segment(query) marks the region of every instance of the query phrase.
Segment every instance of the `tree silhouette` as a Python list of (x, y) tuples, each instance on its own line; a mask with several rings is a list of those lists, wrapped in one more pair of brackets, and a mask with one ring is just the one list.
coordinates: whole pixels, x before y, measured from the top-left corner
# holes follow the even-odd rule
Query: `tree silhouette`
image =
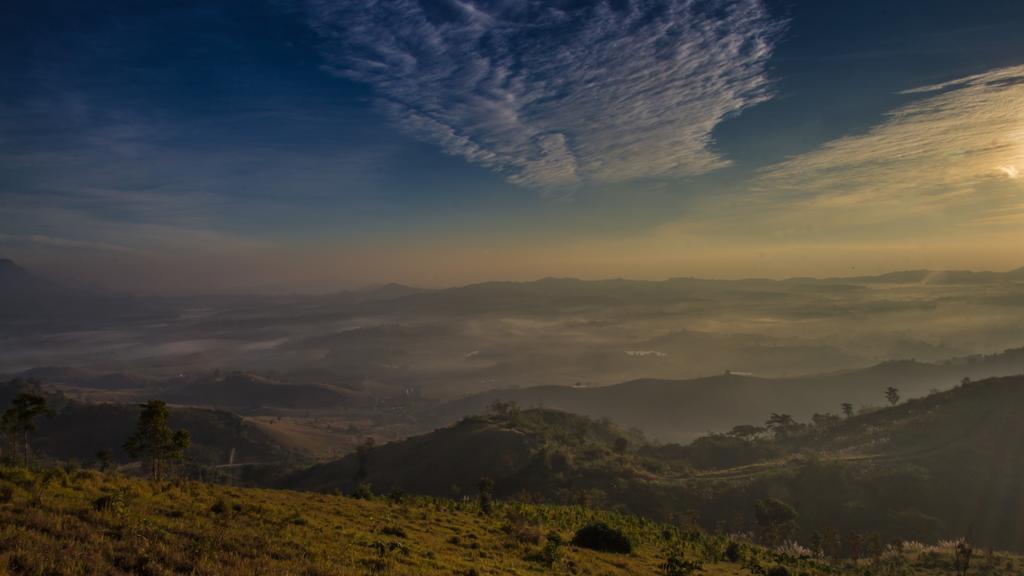
[(779, 439), (788, 437), (800, 428), (800, 426), (791, 415), (787, 414), (772, 413), (766, 423), (766, 428), (772, 431), (775, 438)]
[(762, 538), (766, 544), (775, 545), (783, 542), (791, 537), (796, 528), (797, 512), (793, 507), (783, 501), (771, 498), (758, 500), (755, 505), (755, 519), (762, 532)]
[(99, 469), (104, 472), (107, 472), (113, 469), (113, 456), (110, 450), (106, 449), (101, 449), (96, 454), (96, 458)]
[(629, 447), (629, 441), (625, 437), (621, 437), (616, 438), (614, 442), (614, 449), (616, 453), (621, 454), (625, 454)]
[(479, 502), (482, 513), (489, 515), (492, 511), (493, 494), (494, 486), (494, 481), (488, 477), (481, 477), (478, 483), (479, 497)]
[(353, 482), (357, 485), (364, 483), (367, 479), (369, 475), (369, 455), (375, 444), (373, 437), (367, 437), (361, 445), (357, 446), (355, 454), (356, 456), (356, 469), (353, 476)]
[(141, 405), (142, 409), (135, 432), (124, 444), (125, 450), (133, 457), (141, 458), (150, 464), (153, 479), (159, 480), (163, 473), (163, 463), (168, 460), (181, 459), (190, 442), (190, 437), (187, 431), (182, 430), (172, 431), (168, 424), (169, 411), (165, 402), (158, 400), (153, 400)]
[(29, 466), (30, 456), (30, 434), (37, 430), (35, 419), (41, 415), (52, 416), (53, 412), (48, 406), (46, 398), (41, 395), (25, 392), (19, 394), (11, 401), (11, 405), (0, 418), (0, 425), (10, 440), (12, 462), (17, 460), (17, 442), (20, 437), (23, 449), (23, 461), (25, 466)]
[(734, 426), (730, 431), (725, 434), (728, 436), (745, 440), (751, 440), (755, 439), (764, 433), (766, 428), (753, 425), (746, 424)]
[(894, 406), (899, 403), (900, 397), (899, 391), (897, 388), (890, 386), (885, 390), (885, 396), (887, 400), (890, 404)]
[(954, 551), (954, 566), (958, 576), (966, 576), (969, 568), (971, 558), (973, 554), (973, 548), (965, 537), (957, 541)]
[(853, 413), (853, 405), (850, 403), (842, 403), (841, 408), (842, 412), (846, 418), (852, 417)]

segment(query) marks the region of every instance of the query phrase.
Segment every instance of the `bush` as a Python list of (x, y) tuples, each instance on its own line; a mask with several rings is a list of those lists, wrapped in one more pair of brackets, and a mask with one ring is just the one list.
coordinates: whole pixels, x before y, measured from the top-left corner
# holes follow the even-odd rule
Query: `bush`
[(743, 550), (741, 545), (737, 542), (731, 541), (726, 548), (723, 555), (726, 560), (732, 563), (738, 563), (743, 557)]
[(628, 536), (621, 531), (602, 522), (595, 522), (578, 529), (572, 541), (573, 545), (598, 551), (625, 554), (632, 552), (632, 544)]
[(542, 563), (550, 568), (554, 566), (561, 559), (562, 555), (561, 551), (562, 539), (561, 535), (556, 532), (550, 532), (547, 536), (546, 542), (540, 554), (540, 559)]
[(402, 538), (407, 538), (407, 533), (403, 528), (399, 526), (386, 526), (380, 529), (381, 534)]
[(211, 513), (220, 515), (228, 512), (229, 508), (227, 501), (222, 497), (221, 497), (211, 506), (210, 511)]
[(367, 482), (364, 482), (359, 484), (355, 490), (350, 496), (355, 499), (372, 500), (374, 496), (372, 490), (371, 484)]
[(785, 566), (781, 565), (777, 565), (767, 570), (767, 576), (790, 576), (790, 572)]
[(2, 482), (4, 483), (0, 483), (0, 504), (11, 502), (13, 500), (15, 492), (15, 486), (6, 482)]
[(703, 566), (701, 562), (697, 561), (690, 561), (683, 559), (679, 553), (673, 552), (668, 557), (661, 567), (666, 576), (688, 576), (698, 571), (702, 570)]
[(101, 496), (97, 498), (93, 501), (93, 508), (100, 512), (108, 512), (116, 514), (122, 513), (126, 508), (126, 501), (124, 493), (120, 491), (114, 493)]

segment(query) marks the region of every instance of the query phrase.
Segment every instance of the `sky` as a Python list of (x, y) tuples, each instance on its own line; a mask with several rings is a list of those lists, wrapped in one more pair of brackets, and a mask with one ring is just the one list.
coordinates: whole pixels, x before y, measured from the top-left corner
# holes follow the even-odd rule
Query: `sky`
[(497, 279), (525, 280), (548, 276), (657, 278), (696, 276), (721, 278), (856, 275), (911, 268), (1012, 269), (1024, 264), (1024, 3), (1017, 0), (929, 0), (836, 2), (816, 0), (385, 0), (106, 1), (40, 0), (7, 6), (0, 26), (0, 256), (64, 281), (132, 292), (323, 292), (381, 282), (442, 286)]

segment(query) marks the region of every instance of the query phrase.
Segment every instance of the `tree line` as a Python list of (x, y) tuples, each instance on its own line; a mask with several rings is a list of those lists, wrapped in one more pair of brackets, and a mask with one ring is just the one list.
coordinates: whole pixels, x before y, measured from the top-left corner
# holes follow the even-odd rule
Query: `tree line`
[[(173, 430), (168, 423), (170, 411), (166, 403), (160, 400), (153, 400), (139, 405), (140, 413), (134, 433), (124, 442), (123, 447), (129, 455), (142, 461), (148, 467), (151, 478), (159, 480), (165, 475), (167, 463), (183, 459), (185, 452), (192, 442), (187, 430)], [(6, 410), (0, 416), (0, 432), (4, 439), (0, 452), (0, 459), (11, 464), (29, 467), (32, 462), (31, 436), (38, 430), (38, 420), (42, 417), (52, 418), (55, 413), (44, 395), (34, 392), (22, 392), (14, 396)], [(103, 468), (109, 468), (113, 461), (108, 450), (100, 450), (96, 455)]]

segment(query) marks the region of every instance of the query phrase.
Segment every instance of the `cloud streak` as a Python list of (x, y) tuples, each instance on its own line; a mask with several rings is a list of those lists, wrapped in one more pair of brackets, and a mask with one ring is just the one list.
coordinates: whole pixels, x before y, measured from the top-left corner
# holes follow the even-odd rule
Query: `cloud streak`
[(612, 183), (652, 177), (673, 177), (706, 173), (729, 164), (712, 148), (712, 130), (720, 121), (770, 97), (765, 68), (782, 25), (770, 19), (760, 0), (628, 0), (596, 3), (583, 7), (567, 2), (456, 0), (429, 3), (416, 0), (382, 0), (362, 2), (306, 1), (310, 24), (323, 39), (323, 51), (331, 72), (372, 86), (378, 103), (401, 129), (454, 155), (504, 174), (513, 183), (540, 189), (563, 189), (589, 183)]
[(795, 157), (765, 170), (754, 184), (763, 192), (773, 195), (794, 195), (820, 207), (843, 207), (911, 201), (944, 204), (953, 198), (976, 194), (988, 185), (1018, 181), (1024, 166), (1024, 66), (999, 69), (946, 83), (914, 89), (905, 93), (924, 98), (889, 113), (885, 121), (864, 133), (831, 141), (818, 150)]

